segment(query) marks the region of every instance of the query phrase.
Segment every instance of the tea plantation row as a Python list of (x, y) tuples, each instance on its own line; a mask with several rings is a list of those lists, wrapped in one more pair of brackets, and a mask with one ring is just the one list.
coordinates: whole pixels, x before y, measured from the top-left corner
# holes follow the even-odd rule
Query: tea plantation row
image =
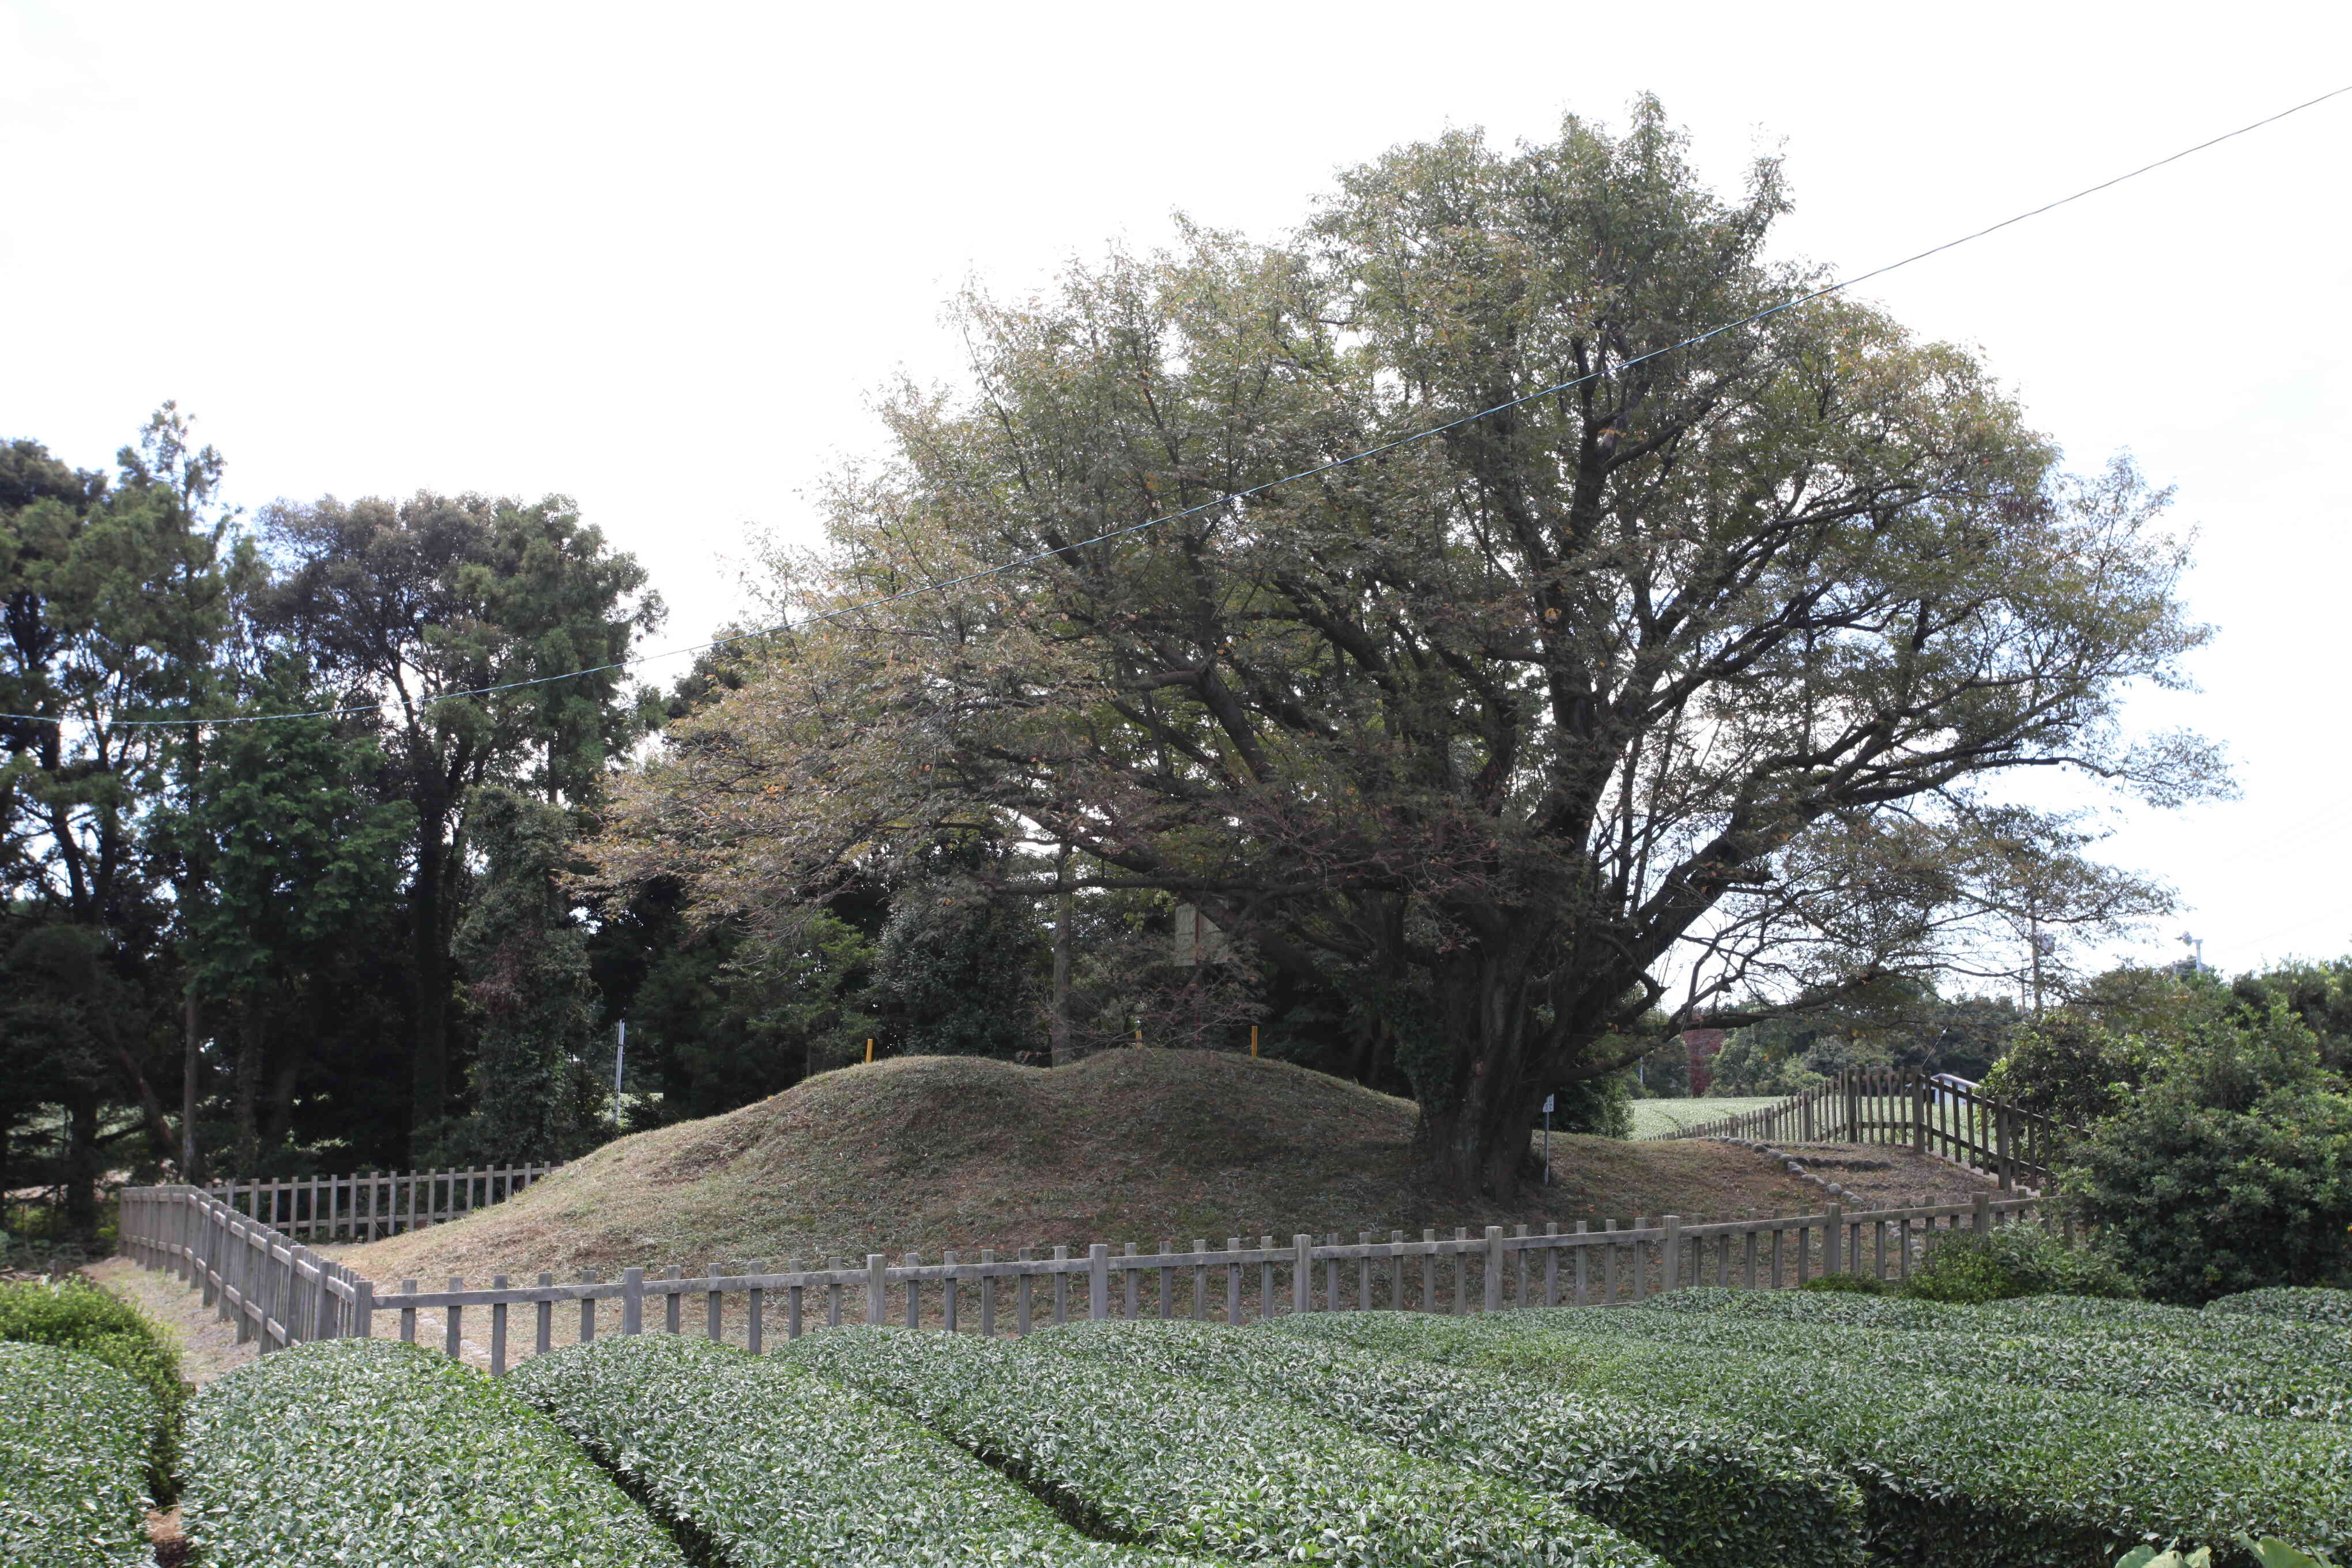
[(194, 1563), (232, 1568), (303, 1563), (829, 1565), (985, 1563), (1129, 1568), (1284, 1561), (1386, 1568), (1488, 1563), (1567, 1568), (2106, 1568), (2137, 1545), (2212, 1547), (2217, 1563), (2252, 1563), (2252, 1537), (2278, 1536), (2352, 1563), (2352, 1335), (2312, 1293), (2217, 1313), (2056, 1298), (1968, 1308), (1867, 1296), (1695, 1289), (1628, 1310), (1537, 1311), (1468, 1320), (1390, 1313), (1315, 1314), (1236, 1330), (1179, 1322), (1080, 1322), (1014, 1342), (862, 1328), (819, 1331), (767, 1356), (660, 1334), (606, 1341), (530, 1360), (501, 1384), (419, 1347), (373, 1340), (300, 1346), (216, 1381), (187, 1410), (184, 1460), (173, 1458), (173, 1403), (123, 1345), (53, 1330), (47, 1346), (0, 1343), (0, 1562), (33, 1565), (150, 1563), (143, 1504), (177, 1483)]

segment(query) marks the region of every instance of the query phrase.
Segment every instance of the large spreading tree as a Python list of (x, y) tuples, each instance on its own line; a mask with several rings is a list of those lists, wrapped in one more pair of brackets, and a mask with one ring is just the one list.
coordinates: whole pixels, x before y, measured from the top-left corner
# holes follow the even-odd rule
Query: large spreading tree
[[(2183, 555), (2128, 467), (2075, 479), (1971, 353), (1920, 340), (1863, 302), (1827, 297), (1674, 347), (1803, 294), (1819, 279), (1765, 255), (1786, 197), (1776, 163), (1759, 163), (1737, 200), (1706, 190), (1654, 102), (1621, 134), (1570, 118), (1555, 142), (1503, 151), (1465, 132), (1356, 168), (1296, 238), (1272, 246), (1191, 230), (1179, 252), (1073, 270), (1048, 298), (966, 303), (973, 384), (962, 395), (908, 386), (885, 405), (896, 456), (830, 491), (830, 546), (793, 564), (777, 591), (800, 625), (749, 654), (750, 679), (698, 710), (623, 792), (596, 857), (615, 882), (675, 878), (710, 920), (803, 921), (827, 890), (966, 828), (1026, 839), (1008, 875), (1042, 897), (1066, 844), (1089, 887), (1155, 889), (1206, 910), (1247, 962), (1330, 994), (1386, 1039), (1421, 1103), (1424, 1152), (1445, 1178), (1503, 1194), (1515, 1189), (1543, 1097), (1608, 1075), (1696, 1015), (1831, 998), (1965, 955), (2022, 912), (2036, 932), (2116, 920), (2156, 896), (2089, 861), (2070, 818), (1989, 798), (1993, 780), (2067, 769), (2162, 803), (2217, 786), (2217, 763), (2193, 737), (2130, 741), (2117, 707), (2134, 683), (2172, 684), (2201, 637), (2175, 595)], [(1328, 465), (1439, 425), (1444, 434)]]

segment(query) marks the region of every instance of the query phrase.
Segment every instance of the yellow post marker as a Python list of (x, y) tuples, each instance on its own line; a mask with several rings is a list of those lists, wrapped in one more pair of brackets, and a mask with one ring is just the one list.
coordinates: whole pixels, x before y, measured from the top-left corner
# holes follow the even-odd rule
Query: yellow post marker
[(865, 1061), (866, 1065), (871, 1065), (874, 1059), (875, 1041), (869, 1037), (866, 1044)]
[(1259, 1056), (1259, 1026), (1253, 1025), (1251, 1028), (1250, 1046), (1250, 1053), (1254, 1059)]

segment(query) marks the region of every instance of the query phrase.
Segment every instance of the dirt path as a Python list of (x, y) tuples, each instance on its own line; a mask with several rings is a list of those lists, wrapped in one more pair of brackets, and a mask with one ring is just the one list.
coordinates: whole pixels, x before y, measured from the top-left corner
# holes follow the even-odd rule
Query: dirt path
[(234, 1329), (201, 1305), (201, 1292), (187, 1288), (171, 1272), (143, 1268), (126, 1258), (116, 1257), (85, 1268), (80, 1271), (105, 1289), (136, 1306), (171, 1331), (181, 1343), (184, 1379), (200, 1387), (223, 1373), (250, 1363), (257, 1356), (254, 1343), (237, 1344)]

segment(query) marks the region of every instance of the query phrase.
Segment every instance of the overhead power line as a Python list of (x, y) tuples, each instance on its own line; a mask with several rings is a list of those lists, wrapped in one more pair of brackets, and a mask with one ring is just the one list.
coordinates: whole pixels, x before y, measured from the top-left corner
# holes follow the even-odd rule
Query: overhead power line
[[(929, 593), (940, 592), (1065, 555), (1070, 551), (1115, 541), (1389, 453), (1708, 341), (1859, 285), (2056, 210), (2351, 92), (2349, 83), (2065, 195), (1893, 261), (1604, 368), (1305, 469), (1062, 546), (1023, 555), (999, 564), (750, 631), (556, 674), (436, 693), (429, 701), (496, 695), (713, 649), (868, 611)], [(154, 727), (267, 722), (380, 712), (380, 703), (278, 713), (112, 721), (119, 727)], [(0, 720), (61, 723), (53, 716), (0, 713)]]

